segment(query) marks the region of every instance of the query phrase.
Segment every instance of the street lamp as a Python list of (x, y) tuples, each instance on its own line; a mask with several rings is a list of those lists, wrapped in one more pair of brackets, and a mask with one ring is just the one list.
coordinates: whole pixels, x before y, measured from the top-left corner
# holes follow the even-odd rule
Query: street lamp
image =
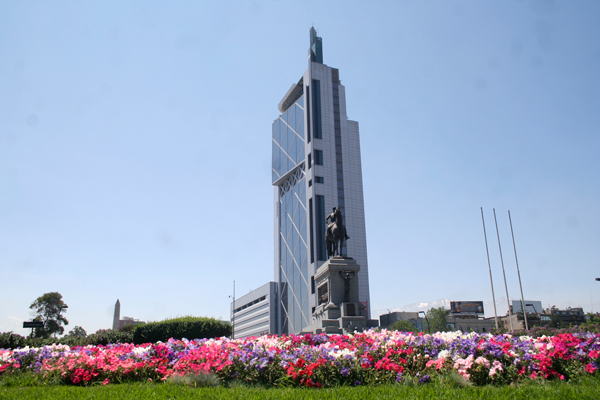
[(229, 298), (231, 298), (233, 301), (232, 311), (231, 315), (232, 329), (231, 339), (235, 339), (234, 333), (235, 331), (235, 281), (233, 281), (233, 295), (230, 295)]

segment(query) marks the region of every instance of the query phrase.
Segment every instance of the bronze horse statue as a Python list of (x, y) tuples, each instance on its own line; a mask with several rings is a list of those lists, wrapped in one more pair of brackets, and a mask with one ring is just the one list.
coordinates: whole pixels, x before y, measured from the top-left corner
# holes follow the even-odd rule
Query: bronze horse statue
[(328, 258), (330, 258), (336, 255), (342, 256), (342, 248), (345, 240), (350, 239), (347, 235), (345, 227), (342, 222), (342, 218), (341, 211), (336, 207), (333, 208), (333, 213), (326, 217), (326, 221), (331, 221), (327, 228), (326, 235), (326, 239)]

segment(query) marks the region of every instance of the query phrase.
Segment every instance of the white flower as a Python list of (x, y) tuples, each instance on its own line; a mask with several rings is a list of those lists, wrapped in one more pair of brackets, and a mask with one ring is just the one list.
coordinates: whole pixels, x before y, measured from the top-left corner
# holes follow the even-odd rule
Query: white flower
[(146, 353), (147, 352), (151, 349), (151, 346), (147, 346), (149, 347), (137, 347), (133, 349), (133, 353), (134, 353), (139, 356)]

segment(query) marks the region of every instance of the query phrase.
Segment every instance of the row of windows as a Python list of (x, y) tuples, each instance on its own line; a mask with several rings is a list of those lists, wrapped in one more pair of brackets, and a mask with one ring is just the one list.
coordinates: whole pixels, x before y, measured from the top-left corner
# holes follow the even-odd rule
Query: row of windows
[(265, 300), (266, 299), (266, 295), (260, 298), (246, 304), (240, 307), (235, 309), (234, 312), (238, 312), (242, 310), (258, 303)]

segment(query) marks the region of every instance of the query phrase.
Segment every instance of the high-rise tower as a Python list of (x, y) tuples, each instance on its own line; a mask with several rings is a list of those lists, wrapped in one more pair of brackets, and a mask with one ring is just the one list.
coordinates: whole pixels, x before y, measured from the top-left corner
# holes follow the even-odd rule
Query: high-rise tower
[(280, 115), (272, 124), (272, 182), (274, 186), (275, 218), (275, 281), (279, 283), (278, 306), (278, 333), (298, 333), (311, 324), (313, 311), (316, 304), (314, 275), (319, 266), (327, 260), (325, 240), (326, 224), (325, 217), (336, 207), (340, 208), (350, 239), (345, 243), (343, 254), (356, 260), (361, 267), (359, 274), (359, 300), (370, 310), (366, 237), (358, 122), (347, 119), (346, 110), (345, 87), (340, 83), (339, 70), (323, 64), (322, 38), (318, 37), (315, 29), (311, 27), (308, 68), (298, 82), (291, 87), (279, 104)]

